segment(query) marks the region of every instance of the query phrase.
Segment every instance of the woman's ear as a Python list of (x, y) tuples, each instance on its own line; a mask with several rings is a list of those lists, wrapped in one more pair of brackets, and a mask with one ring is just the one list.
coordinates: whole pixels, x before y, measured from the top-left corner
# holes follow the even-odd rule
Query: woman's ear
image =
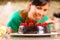
[(33, 5), (31, 4), (33, 3), (29, 2), (29, 6)]

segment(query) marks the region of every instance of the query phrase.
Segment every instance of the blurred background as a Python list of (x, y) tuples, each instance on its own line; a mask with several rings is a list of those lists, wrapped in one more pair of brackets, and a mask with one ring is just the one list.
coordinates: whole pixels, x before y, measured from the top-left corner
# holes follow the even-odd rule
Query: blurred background
[[(13, 12), (17, 10), (21, 10), (27, 8), (27, 7), (29, 0), (0, 0), (0, 24), (5, 25), (6, 25), (6, 24), (13, 13)], [(49, 10), (47, 14), (49, 17), (53, 17), (53, 13), (56, 12), (60, 12), (60, 0), (51, 0)]]

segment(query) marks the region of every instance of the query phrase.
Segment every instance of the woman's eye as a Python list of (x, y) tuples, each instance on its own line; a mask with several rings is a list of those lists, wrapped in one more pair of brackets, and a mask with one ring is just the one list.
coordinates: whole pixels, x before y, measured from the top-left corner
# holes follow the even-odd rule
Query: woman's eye
[(47, 9), (44, 9), (44, 11), (47, 11)]
[(43, 8), (38, 7), (37, 9), (41, 10)]

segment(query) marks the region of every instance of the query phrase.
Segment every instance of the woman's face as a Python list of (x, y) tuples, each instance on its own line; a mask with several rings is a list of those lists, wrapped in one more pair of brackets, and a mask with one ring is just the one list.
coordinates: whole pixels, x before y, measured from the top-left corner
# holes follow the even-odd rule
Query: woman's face
[(48, 10), (48, 2), (47, 4), (43, 6), (38, 6), (32, 5), (31, 4), (30, 9), (28, 13), (28, 17), (33, 20), (38, 20), (44, 16), (44, 14), (45, 16)]

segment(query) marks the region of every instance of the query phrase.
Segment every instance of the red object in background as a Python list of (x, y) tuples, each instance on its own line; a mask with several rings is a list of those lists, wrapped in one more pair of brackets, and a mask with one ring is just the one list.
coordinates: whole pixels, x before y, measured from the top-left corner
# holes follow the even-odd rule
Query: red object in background
[(43, 23), (42, 25), (43, 27), (47, 27), (48, 25), (48, 23)]
[(54, 18), (51, 18), (51, 20), (54, 20)]

